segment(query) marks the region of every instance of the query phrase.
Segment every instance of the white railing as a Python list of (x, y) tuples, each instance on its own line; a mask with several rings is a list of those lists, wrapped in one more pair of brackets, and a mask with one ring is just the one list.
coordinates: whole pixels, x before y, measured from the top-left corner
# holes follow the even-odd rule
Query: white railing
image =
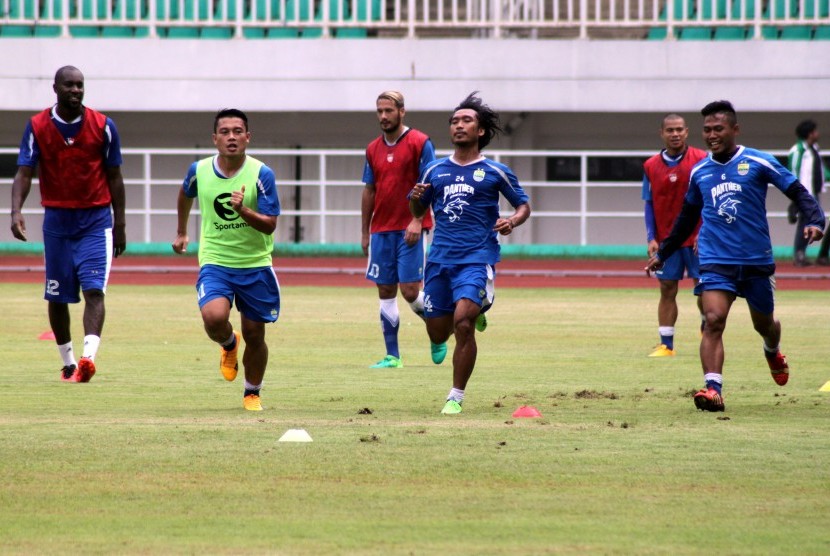
[[(411, 38), (437, 35), (491, 37), (556, 37), (589, 38), (598, 33), (607, 38), (609, 29), (618, 29), (624, 38), (675, 38), (679, 29), (729, 28), (742, 30), (742, 37), (776, 38), (778, 28), (830, 26), (830, 8), (825, 0), (0, 0), (0, 35), (21, 36), (61, 36), (208, 37), (213, 38), (406, 36)], [(624, 34), (626, 30), (641, 30), (640, 34)]]
[[(590, 178), (589, 164), (610, 158), (648, 158), (654, 151), (487, 150), (488, 158), (506, 163), (514, 170), (531, 198), (533, 219), (505, 241), (519, 244), (550, 243), (587, 245), (610, 244), (641, 244), (644, 234), (641, 194), (641, 177), (627, 181), (598, 181)], [(360, 241), (360, 196), (363, 185), (360, 181), (365, 154), (364, 149), (248, 149), (251, 155), (261, 159), (275, 169), (282, 207), (276, 241), (314, 244), (355, 243)], [(131, 242), (146, 243), (170, 241), (176, 229), (176, 198), (188, 165), (195, 160), (216, 153), (211, 149), (123, 149), (128, 222)], [(579, 168), (577, 179), (557, 181), (546, 179), (548, 162), (552, 159), (567, 160)], [(11, 178), (0, 179), (0, 214), (9, 214)], [(769, 216), (784, 222), (787, 199), (776, 195), (770, 202), (785, 203), (777, 208), (771, 205)], [(24, 215), (42, 215), (43, 211), (37, 202), (39, 194), (35, 191), (24, 207)], [(195, 208), (190, 233), (198, 238), (198, 214)], [(17, 156), (17, 149), (0, 148), (0, 156)], [(33, 231), (37, 228), (33, 222), (27, 227)], [(770, 151), (778, 156), (786, 151)], [(439, 150), (438, 155), (450, 154)]]

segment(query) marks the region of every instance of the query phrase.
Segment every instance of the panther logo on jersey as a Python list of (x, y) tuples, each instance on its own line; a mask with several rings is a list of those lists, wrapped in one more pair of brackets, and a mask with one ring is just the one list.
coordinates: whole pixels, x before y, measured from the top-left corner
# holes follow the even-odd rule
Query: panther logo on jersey
[(737, 205), (742, 202), (730, 197), (723, 202), (718, 208), (717, 215), (725, 217), (726, 223), (730, 224), (737, 219)]
[(457, 197), (451, 201), (443, 208), (443, 212), (449, 215), (449, 221), (454, 222), (458, 220), (461, 216), (463, 212), (463, 207), (470, 204), (459, 197)]

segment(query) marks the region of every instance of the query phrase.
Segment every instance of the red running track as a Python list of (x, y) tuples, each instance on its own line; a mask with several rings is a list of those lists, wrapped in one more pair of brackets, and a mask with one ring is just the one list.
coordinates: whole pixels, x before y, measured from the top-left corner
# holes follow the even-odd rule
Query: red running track
[[(600, 260), (554, 259), (536, 260), (514, 259), (503, 261), (497, 265), (497, 287), (626, 288), (656, 288), (655, 279), (647, 277), (643, 269), (646, 257), (642, 261), (622, 260)], [(358, 258), (331, 258), (277, 257), (273, 263), (282, 286), (331, 286), (360, 287), (371, 285), (365, 278), (365, 260)], [(109, 284), (180, 285), (194, 285), (199, 265), (194, 256), (179, 257), (171, 256), (149, 257), (124, 255), (114, 261)], [(795, 268), (788, 262), (778, 263), (776, 275), (778, 289), (782, 291), (794, 290), (830, 291), (830, 267), (822, 266)], [(43, 281), (43, 261), (41, 256), (5, 256), (0, 256), (0, 282), (37, 283)]]

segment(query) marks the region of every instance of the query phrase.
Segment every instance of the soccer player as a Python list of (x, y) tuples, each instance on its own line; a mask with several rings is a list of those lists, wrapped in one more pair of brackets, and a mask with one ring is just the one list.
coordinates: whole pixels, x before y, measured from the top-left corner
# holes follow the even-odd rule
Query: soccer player
[(659, 269), (693, 232), (700, 218), (702, 222), (698, 238), (700, 277), (695, 293), (701, 296), (706, 320), (699, 351), (706, 386), (693, 397), (696, 408), (706, 411), (724, 411), (722, 380), (724, 358), (723, 333), (731, 306), (737, 296), (746, 298), (753, 327), (763, 339), (763, 351), (774, 381), (783, 387), (789, 379), (788, 362), (780, 350), (781, 325), (774, 315), (775, 268), (766, 212), (766, 197), (769, 183), (773, 185), (796, 203), (806, 222), (804, 233), (808, 243), (822, 238), (824, 214), (814, 199), (794, 175), (769, 154), (737, 144), (736, 139), (740, 131), (735, 110), (730, 102), (721, 100), (707, 104), (700, 113), (704, 116), (703, 138), (712, 153), (692, 169), (689, 187), (681, 212), (670, 234), (648, 261), (645, 271), (650, 272)]
[[(273, 237), (280, 209), (274, 172), (260, 161), (246, 154), (251, 135), (246, 114), (238, 109), (223, 109), (215, 115), (213, 140), (219, 154), (192, 163), (177, 198), (178, 230), (172, 246), (175, 253), (184, 254), (188, 245), (187, 223), (194, 198), (198, 197), (201, 216), (201, 229), (198, 255), (200, 270), (196, 286), (197, 297), (205, 330), (209, 338), (220, 345), (220, 372), (227, 381), (235, 380), (238, 370), (238, 356), (241, 340), (246, 342), (242, 358), (245, 380), (242, 406), (248, 411), (262, 411), (260, 393), (269, 353), (265, 338), (265, 324), (278, 320), (280, 305), (280, 292), (278, 280), (272, 266)], [(230, 322), (230, 311), (234, 302), (241, 315), (241, 338)]]
[[(788, 152), (788, 167), (814, 196), (817, 202), (821, 205), (820, 196), (825, 183), (825, 178), (830, 175), (822, 160), (818, 145), (819, 131), (816, 122), (812, 120), (804, 120), (797, 125), (795, 132), (798, 139)], [(794, 244), (794, 267), (805, 267), (811, 264), (806, 258), (805, 250), (807, 244), (803, 234), (804, 222), (803, 216), (799, 212), (795, 219), (796, 229)], [(825, 235), (820, 246), (818, 257), (815, 263), (825, 266), (830, 265), (830, 260), (827, 255), (830, 251), (830, 235)], [(797, 212), (796, 207), (791, 203), (790, 212)]]
[[(663, 117), (660, 134), (666, 148), (645, 162), (642, 195), (645, 205), (645, 222), (648, 244), (648, 256), (654, 255), (660, 243), (667, 237), (683, 203), (683, 199), (688, 189), (689, 175), (693, 166), (706, 156), (705, 152), (687, 144), (688, 130), (684, 119), (679, 114), (671, 113)], [(696, 251), (697, 229), (655, 274), (659, 280), (660, 298), (658, 305), (658, 331), (661, 342), (648, 357), (658, 357), (675, 356), (674, 335), (678, 312), (677, 300), (678, 284), (685, 272), (697, 286), (698, 276), (698, 259)], [(698, 296), (697, 305), (701, 309), (701, 301)]]
[[(380, 322), (386, 349), (386, 356), (370, 368), (402, 368), (398, 337), (400, 319), (397, 301), (398, 287), (414, 312), (423, 318), (423, 292), (421, 288), (424, 270), (425, 238), (432, 226), (432, 217), (428, 211), (418, 217), (413, 217), (408, 208), (407, 196), (427, 163), (435, 159), (434, 146), (427, 135), (404, 125), (405, 108), (403, 95), (397, 91), (384, 91), (376, 98), (376, 112), (382, 134), (367, 146), (363, 176), (364, 188), (361, 201), (362, 249), (368, 260), (366, 277), (377, 285), (380, 302)], [(447, 349), (446, 344), (431, 344), (432, 361), (437, 364), (443, 362)]]
[[(433, 344), (445, 343), (452, 333), (456, 341), (453, 357), (453, 384), (441, 414), (460, 414), (467, 383), (474, 369), (477, 353), (475, 330), (484, 330), (484, 312), (490, 308), (494, 300), (495, 265), (500, 259), (500, 248), (497, 235), (508, 235), (530, 216), (531, 210), (528, 198), (511, 169), (504, 165), (485, 158), (480, 153), (501, 130), (498, 114), (484, 104), (474, 91), (458, 105), (449, 120), (451, 140), (454, 146), (454, 155), (434, 161), (428, 166), (411, 192), (409, 205), (413, 215), (420, 218), (432, 206), (436, 222), (434, 239), (428, 256), (425, 275), (424, 306), (428, 333)], [(499, 202), (500, 194), (516, 209), (507, 219), (500, 216)]]
[[(119, 136), (115, 125), (109, 117), (83, 105), (84, 76), (77, 67), (65, 66), (56, 71), (53, 87), (57, 103), (32, 117), (25, 128), (18, 156), (18, 169), (13, 181), (11, 208), (11, 231), (15, 238), (27, 242), (26, 224), (21, 209), (30, 191), (34, 168), (38, 168), (41, 203), (44, 208), (43, 232), (45, 265), (45, 298), (48, 303), (49, 322), (63, 363), (60, 378), (66, 382), (88, 382), (96, 372), (94, 361), (100, 344), (105, 315), (105, 294), (113, 256), (118, 257), (126, 250), (124, 183), (120, 168), (122, 161)], [(84, 299), (83, 326), (85, 335), (81, 359), (76, 360), (71, 337), (68, 303), (79, 303), (81, 291)]]

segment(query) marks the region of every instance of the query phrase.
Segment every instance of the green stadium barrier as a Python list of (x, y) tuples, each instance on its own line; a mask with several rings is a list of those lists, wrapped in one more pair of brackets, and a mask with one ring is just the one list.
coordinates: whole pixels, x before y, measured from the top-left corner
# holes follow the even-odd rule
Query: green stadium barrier
[[(538, 245), (504, 245), (501, 249), (502, 257), (508, 259), (587, 259), (646, 260), (646, 245), (605, 245), (589, 246), (536, 244)], [(310, 244), (276, 243), (274, 249), (275, 257), (347, 257), (364, 258), (360, 244)], [(125, 256), (178, 256), (173, 252), (169, 243), (133, 243), (129, 245)], [(36, 242), (0, 242), (0, 266), (4, 255), (43, 255), (43, 244)], [(781, 260), (791, 260), (793, 256), (793, 246), (775, 246), (772, 251), (775, 258)], [(195, 256), (198, 250), (198, 243), (194, 242), (189, 245), (188, 256)], [(808, 252), (818, 250), (818, 246), (811, 246)]]

